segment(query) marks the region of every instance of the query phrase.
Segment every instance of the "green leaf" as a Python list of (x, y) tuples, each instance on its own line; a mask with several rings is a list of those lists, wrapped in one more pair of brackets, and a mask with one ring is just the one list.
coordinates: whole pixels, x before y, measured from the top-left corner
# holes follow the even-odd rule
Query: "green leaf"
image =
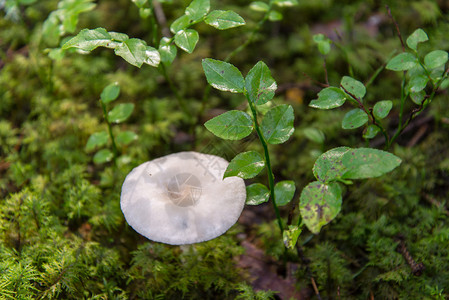
[(38, 0), (21, 0), (18, 2), (22, 5), (29, 5), (36, 2)]
[(446, 51), (440, 50), (436, 50), (427, 54), (424, 58), (424, 62), (426, 66), (430, 69), (433, 69), (443, 65), (448, 61), (448, 54)]
[(243, 93), (245, 84), (245, 81), (240, 71), (234, 66), (232, 64), (217, 60), (207, 58), (202, 60), (202, 64), (208, 83), (215, 88), (219, 90), (225, 91), (229, 91), (235, 93)]
[(247, 136), (252, 132), (253, 128), (253, 122), (251, 117), (247, 113), (240, 111), (235, 110), (231, 110), (216, 117), (208, 121), (204, 124), (207, 129), (215, 135), (221, 138), (225, 139), (234, 140), (238, 140), (243, 138)]
[(308, 139), (318, 144), (323, 144), (325, 140), (325, 136), (323, 132), (319, 129), (310, 127), (303, 129), (303, 133), (307, 139)]
[(89, 11), (94, 9), (96, 5), (95, 3), (88, 3), (94, 1), (90, 0), (86, 1), (65, 1), (62, 3), (68, 5), (58, 5), (58, 9), (61, 13), (62, 26), (64, 30), (64, 32), (73, 33), (76, 29), (78, 22), (79, 16), (81, 13)]
[(414, 67), (418, 62), (416, 56), (410, 53), (405, 52), (399, 54), (394, 57), (387, 63), (386, 68), (387, 69), (395, 71), (403, 71), (408, 70)]
[(267, 142), (271, 144), (279, 144), (287, 141), (294, 131), (293, 122), (294, 124), (294, 114), (293, 109), (291, 105), (283, 104), (270, 109), (264, 117), (261, 123), (261, 127), (262, 133)]
[(120, 166), (129, 166), (132, 161), (132, 158), (130, 156), (126, 155), (122, 155), (117, 158), (117, 165)]
[(299, 4), (297, 0), (271, 0), (272, 4), (276, 5), (280, 7), (291, 7)]
[(246, 24), (244, 19), (241, 16), (234, 12), (229, 10), (227, 11), (218, 10), (214, 10), (206, 17), (205, 22), (207, 24), (216, 28), (216, 29), (223, 30), (237, 27), (242, 26)]
[(56, 46), (58, 43), (61, 35), (63, 35), (63, 31), (60, 25), (60, 21), (58, 15), (56, 11), (53, 11), (47, 18), (44, 22), (42, 28), (42, 35), (44, 39), (48, 44), (52, 46)]
[(418, 92), (422, 90), (426, 87), (429, 80), (429, 78), (423, 74), (417, 74), (413, 76), (412, 76), (409, 81), (407, 87), (410, 92)]
[(269, 5), (267, 3), (260, 1), (255, 1), (251, 3), (250, 4), (249, 8), (255, 11), (263, 12), (267, 12), (269, 9)]
[(109, 103), (117, 99), (119, 95), (120, 91), (120, 86), (117, 84), (119, 83), (114, 83), (110, 84), (104, 88), (100, 96), (102, 102), (106, 104), (107, 103)]
[(101, 46), (110, 48), (114, 48), (116, 45), (112, 40), (111, 35), (103, 28), (97, 28), (92, 30), (88, 29), (84, 29), (79, 32), (78, 35), (67, 41), (62, 47), (63, 50), (71, 48), (76, 48), (80, 49), (84, 51), (91, 51)]
[(356, 80), (351, 77), (347, 76), (344, 76), (341, 81), (341, 86), (354, 96), (359, 99), (361, 99), (365, 96), (366, 92), (366, 89), (362, 82)]
[(285, 180), (287, 181), (282, 181), (277, 183), (275, 186), (274, 191), (275, 195), (276, 203), (278, 206), (282, 206), (288, 204), (293, 198), (296, 189), (295, 184), (293, 181), (289, 181)]
[(285, 247), (289, 248), (290, 249), (294, 249), (298, 239), (302, 231), (302, 229), (298, 226), (290, 225), (289, 224), (288, 229), (284, 230), (283, 235), (283, 240)]
[(312, 100), (309, 105), (310, 106), (315, 108), (324, 109), (330, 109), (334, 108), (339, 107), (344, 104), (345, 101), (347, 96), (343, 91), (338, 88), (334, 87), (329, 87), (322, 90), (318, 93), (318, 99)]
[(110, 37), (111, 35), (112, 40), (117, 41), (123, 42), (129, 39), (128, 35), (127, 35), (123, 33), (113, 32), (109, 32)]
[(158, 51), (152, 47), (147, 46), (145, 41), (138, 39), (129, 39), (127, 35), (125, 34), (114, 32), (109, 33), (103, 28), (98, 28), (93, 30), (84, 29), (75, 37), (66, 42), (63, 46), (63, 49), (67, 49), (72, 47), (87, 51), (91, 51), (100, 46), (114, 49), (116, 55), (120, 56), (125, 59), (129, 63), (140, 68), (143, 63), (145, 63), (155, 67), (159, 64), (161, 59)]
[(64, 59), (65, 54), (65, 50), (63, 50), (60, 48), (55, 48), (51, 49), (47, 49), (43, 51), (48, 51), (47, 53), (50, 59), (57, 61), (60, 61), (63, 57)]
[(121, 131), (115, 138), (116, 142), (121, 145), (124, 146), (129, 144), (138, 138), (137, 134), (131, 131)]
[(322, 227), (330, 222), (337, 216), (341, 209), (342, 199), (342, 192), (340, 186), (336, 183), (331, 183), (327, 184), (315, 181), (306, 186), (301, 193), (299, 206), (301, 215), (304, 223), (311, 232), (315, 234), (319, 233)]
[[(67, 33), (73, 33), (76, 28), (80, 14), (91, 10), (97, 5), (91, 0), (65, 1), (59, 1), (58, 9), (50, 13), (50, 14), (43, 24), (43, 30), (42, 35), (45, 41), (51, 46), (55, 46), (59, 43), (60, 37), (65, 35)], [(9, 13), (8, 8), (13, 2), (17, 4), (17, 0), (6, 0), (7, 19)], [(3, 7), (4, 1), (0, 1), (0, 7)], [(19, 1), (20, 4), (25, 0), (23, 0)], [(17, 5), (16, 9), (18, 10)]]
[(272, 10), (272, 11), (269, 12), (268, 19), (273, 22), (282, 20), (283, 19), (283, 15), (280, 12)]
[(100, 164), (108, 162), (112, 160), (113, 158), (113, 153), (108, 149), (103, 149), (99, 151), (94, 155), (93, 160), (95, 164)]
[(161, 57), (158, 51), (154, 48), (150, 46), (146, 46), (144, 61), (144, 63), (145, 63), (151, 66), (156, 67), (158, 66), (161, 60)]
[(132, 113), (134, 108), (134, 104), (130, 103), (121, 103), (123, 104), (119, 104), (112, 109), (108, 114), (108, 121), (112, 123), (120, 123), (126, 120)]
[(422, 29), (418, 28), (407, 38), (406, 42), (409, 48), (413, 49), (413, 50), (417, 51), (418, 42), (419, 43), (424, 42), (428, 40), (428, 36), (427, 35)]
[(185, 51), (189, 53), (192, 53), (195, 48), (196, 45), (199, 40), (199, 35), (197, 31), (192, 29), (188, 29), (186, 30), (182, 30), (177, 32), (174, 38), (175, 44), (180, 48)]
[(380, 128), (378, 126), (371, 124), (367, 126), (363, 134), (363, 138), (367, 139), (371, 139), (375, 137), (380, 131)]
[(170, 65), (174, 60), (175, 59), (177, 54), (177, 47), (169, 43), (170, 39), (166, 37), (163, 37), (160, 42), (159, 46), (159, 50), (158, 48), (160, 54), (161, 60), (164, 64)]
[(345, 129), (354, 129), (362, 126), (368, 122), (368, 115), (361, 109), (358, 108), (351, 110), (347, 113), (345, 115), (342, 121), (342, 128)]
[(185, 14), (186, 15), (188, 16), (190, 20), (194, 21), (194, 22), (199, 20), (203, 17), (209, 12), (210, 8), (210, 0), (193, 0), (190, 4), (186, 9)]
[(121, 57), (126, 60), (130, 64), (140, 68), (146, 59), (147, 57), (146, 53), (147, 47), (146, 43), (142, 40), (133, 38), (134, 39), (129, 39), (117, 45), (115, 49), (115, 54)]
[(264, 62), (260, 61), (249, 71), (246, 77), (245, 81), (245, 85), (247, 93), (250, 100), (258, 105), (264, 104), (273, 98), (277, 87), (275, 80), (273, 78), (269, 69)]
[(224, 174), (223, 178), (234, 176), (237, 176), (244, 179), (249, 179), (254, 177), (258, 175), (262, 170), (265, 166), (265, 162), (261, 155), (257, 152), (253, 151), (245, 152), (239, 154), (232, 159), (227, 168)]
[(144, 8), (145, 6), (148, 2), (148, 0), (132, 0), (133, 3), (139, 8)]
[(139, 11), (139, 15), (142, 19), (146, 19), (153, 14), (152, 10), (149, 8), (140, 8)]
[(420, 105), (421, 105), (423, 101), (425, 98), (426, 94), (424, 90), (422, 90), (418, 92), (412, 92), (410, 93), (410, 97), (415, 104)]
[(270, 192), (268, 188), (264, 185), (259, 183), (255, 183), (246, 187), (247, 196), (246, 203), (248, 205), (258, 205), (268, 201), (269, 200)]
[(86, 144), (85, 150), (88, 151), (88, 152), (93, 150), (98, 147), (105, 146), (109, 139), (109, 136), (107, 132), (105, 131), (100, 131), (102, 132), (97, 132), (92, 134), (89, 138)]
[(170, 27), (170, 31), (174, 34), (182, 30), (184, 30), (190, 26), (191, 22), (190, 18), (186, 15), (183, 15), (177, 19), (172, 23)]
[[(446, 68), (445, 69), (445, 64), (444, 64), (440, 66), (431, 70), (430, 72), (430, 76), (431, 80), (435, 83), (442, 79), (443, 76), (445, 72)], [(441, 89), (442, 89), (441, 85), (440, 88)]]
[(392, 101), (388, 100), (384, 100), (376, 103), (373, 108), (373, 113), (376, 118), (381, 119), (385, 118), (389, 113), (391, 110), (393, 105)]
[(352, 149), (348, 151), (343, 155), (342, 160), (343, 165), (349, 170), (343, 175), (343, 178), (348, 179), (360, 179), (378, 177), (389, 172), (401, 164), (401, 159), (394, 155), (388, 152), (370, 148), (360, 148), (356, 149)]
[(316, 44), (317, 42), (318, 49), (322, 55), (326, 55), (330, 52), (331, 44), (331, 40), (327, 38), (324, 34), (317, 34), (313, 36), (313, 39)]
[(320, 155), (316, 161), (313, 168), (313, 173), (316, 179), (324, 183), (332, 181), (341, 178), (346, 171), (346, 169), (342, 163), (342, 156), (351, 149), (347, 147), (339, 147), (330, 150)]

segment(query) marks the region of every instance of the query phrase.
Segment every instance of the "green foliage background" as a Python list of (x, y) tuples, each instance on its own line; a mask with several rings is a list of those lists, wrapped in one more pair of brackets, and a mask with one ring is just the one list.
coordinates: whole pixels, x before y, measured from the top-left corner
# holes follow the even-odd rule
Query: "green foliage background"
[[(217, 140), (204, 128), (203, 123), (224, 110), (234, 109), (244, 102), (243, 97), (212, 91), (206, 102), (201, 101), (207, 84), (200, 64), (203, 57), (222, 59), (244, 42), (262, 14), (248, 9), (248, 0), (211, 1), (215, 9), (235, 10), (247, 21), (247, 26), (221, 32), (199, 24), (200, 40), (193, 54), (179, 53), (168, 74), (193, 114), (201, 116), (195, 124), (179, 107), (166, 79), (152, 67), (134, 68), (107, 50), (98, 49), (88, 56), (69, 52), (62, 60), (50, 60), (47, 49), (57, 46), (43, 34), (43, 23), (57, 7), (57, 1), (12, 1), (12, 9), (2, 9), (0, 22), (0, 297), (7, 299), (180, 299), (262, 299), (272, 297), (272, 292), (253, 291), (247, 271), (236, 267), (237, 257), (245, 252), (240, 242), (244, 238), (252, 241), (281, 263), (285, 257), (298, 267), (295, 274), (297, 290), (311, 290), (308, 268), (313, 274), (322, 297), (333, 299), (366, 299), (373, 296), (377, 299), (444, 299), (449, 297), (449, 235), (447, 201), (449, 195), (448, 104), (446, 91), (441, 92), (427, 111), (402, 137), (393, 152), (404, 161), (394, 172), (380, 178), (356, 183), (345, 191), (342, 213), (317, 236), (304, 231), (298, 240), (310, 262), (305, 265), (296, 252), (283, 253), (282, 240), (271, 217), (262, 215), (263, 222), (244, 226), (238, 223), (225, 235), (206, 243), (177, 247), (150, 242), (137, 234), (125, 223), (119, 203), (121, 185), (127, 173), (142, 162), (177, 151), (192, 150), (217, 154), (230, 160), (236, 153), (261, 148), (250, 139), (233, 143)], [(384, 6), (388, 3), (405, 37), (421, 26), (431, 39), (423, 48), (448, 50), (448, 6), (442, 1), (300, 1), (298, 6), (283, 10), (283, 21), (264, 23), (254, 42), (231, 60), (245, 74), (259, 59), (266, 62), (279, 86), (274, 102), (295, 106), (295, 136), (283, 147), (273, 147), (273, 168), (278, 179), (294, 179), (299, 192), (313, 179), (312, 166), (319, 153), (338, 146), (363, 146), (358, 130), (343, 131), (340, 127), (345, 110), (319, 111), (306, 106), (321, 88), (315, 81), (324, 81), (323, 61), (311, 36), (321, 31), (335, 41), (327, 60), (329, 82), (337, 84), (342, 76), (353, 73), (360, 81), (366, 81), (400, 45)], [(134, 103), (134, 115), (120, 127), (138, 133), (138, 140), (122, 149), (128, 158), (115, 165), (95, 165), (84, 147), (91, 133), (107, 129), (98, 100), (103, 87), (117, 81), (122, 89), (117, 103)], [(76, 29), (102, 27), (152, 41), (150, 22), (140, 19), (137, 7), (129, 0), (101, 0), (95, 9), (81, 14)], [(395, 72), (383, 71), (371, 86), (366, 101), (399, 98), (400, 79)], [(410, 267), (397, 249), (399, 235), (403, 238), (411, 255), (427, 267), (421, 276), (413, 275)], [(163, 6), (169, 24), (183, 13), (189, 1), (174, 1)], [(423, 126), (428, 126), (423, 137), (411, 148), (407, 144)], [(324, 142), (310, 135), (317, 129), (324, 133)], [(285, 217), (298, 201), (298, 193), (293, 203), (281, 212)]]

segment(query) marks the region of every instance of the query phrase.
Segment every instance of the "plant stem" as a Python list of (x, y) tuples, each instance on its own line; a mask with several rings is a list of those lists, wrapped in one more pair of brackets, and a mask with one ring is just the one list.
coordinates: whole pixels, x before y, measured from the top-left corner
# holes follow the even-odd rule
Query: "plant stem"
[(274, 185), (274, 176), (272, 171), (269, 153), (267, 144), (265, 140), (258, 124), (257, 117), (257, 113), (256, 109), (254, 105), (251, 101), (246, 92), (245, 94), (247, 99), (253, 115), (255, 129), (257, 133), (264, 150), (265, 159), (269, 181), (270, 195), (280, 230), (282, 235), (284, 230), (283, 228), (281, 216), (275, 200)]
[[(176, 87), (168, 74), (165, 64), (161, 62), (158, 69), (165, 79), (169, 85), (170, 90), (172, 91), (176, 98), (180, 107), (186, 116), (189, 116), (189, 119), (193, 125), (194, 121), (192, 119), (191, 114), (183, 98)], [(150, 1), (151, 5), (152, 13), (150, 17), (150, 24), (152, 28), (152, 38), (154, 47), (157, 48), (159, 47), (158, 27), (158, 19), (156, 14), (159, 14), (159, 18), (161, 21), (163, 17), (165, 23), (165, 17), (159, 3), (156, 1)], [(168, 43), (170, 44), (174, 39), (174, 37), (171, 37)], [(197, 22), (188, 25), (191, 26)], [(164, 30), (164, 28), (161, 29)]]
[(159, 47), (159, 41), (158, 30), (159, 28), (157, 18), (155, 15), (156, 14), (155, 3), (156, 1), (149, 1), (150, 5), (151, 13), (149, 17), (150, 24), (152, 32), (151, 34), (152, 42), (154, 47), (157, 48)]
[(185, 114), (191, 119), (191, 114), (183, 98), (180, 94), (177, 89), (174, 85), (170, 77), (169, 77), (165, 67), (163, 63), (162, 62), (159, 66), (159, 70), (160, 69), (162, 74), (168, 83), (170, 88), (174, 94), (177, 100), (179, 105)]
[[(235, 55), (244, 50), (247, 46), (253, 42), (256, 36), (256, 35), (262, 27), (268, 18), (270, 10), (271, 10), (271, 3), (269, 9), (265, 14), (263, 18), (259, 21), (244, 43), (227, 55), (224, 61), (229, 62)], [(198, 121), (202, 116), (206, 108), (207, 99), (209, 98), (211, 87), (209, 84), (204, 91), (203, 95), (202, 100), (201, 106), (196, 118)]]
[(113, 157), (114, 163), (117, 167), (117, 160), (116, 162), (118, 155), (118, 149), (115, 140), (112, 130), (112, 127), (108, 119), (107, 114), (106, 105), (100, 100), (98, 101), (100, 101), (103, 112), (103, 115), (108, 127), (108, 130), (112, 145), (113, 153)]
[(405, 127), (402, 123), (404, 110), (405, 102), (407, 96), (405, 92), (405, 81), (406, 77), (404, 72), (402, 81), (401, 86), (401, 96), (400, 103), (399, 120), (398, 127), (395, 133), (388, 143), (386, 149), (389, 149), (395, 140), (403, 130)]
[[(398, 129), (394, 135), (391, 139), (389, 144), (388, 147), (392, 146), (391, 145), (402, 132), (409, 124), (412, 120), (416, 118), (422, 111), (428, 107), (428, 106), (433, 100), (439, 88), (443, 81), (447, 78), (449, 71), (449, 69), (447, 69), (440, 80), (436, 83), (434, 85), (432, 92), (427, 98), (423, 100), (422, 104), (417, 108), (412, 111), (408, 119), (402, 125), (402, 114), (400, 114), (400, 123)], [(402, 110), (402, 96), (401, 98), (401, 112)]]
[(250, 44), (255, 40), (256, 35), (268, 18), (271, 9), (270, 5), (270, 9), (266, 12), (264, 16), (258, 23), (244, 43), (235, 49), (225, 58), (224, 62), (229, 62), (233, 56), (234, 57), (237, 54), (243, 50)]
[(347, 94), (358, 103), (360, 109), (362, 109), (368, 116), (371, 120), (372, 123), (379, 128), (385, 139), (385, 142), (387, 146), (389, 143), (389, 139), (388, 135), (386, 131), (383, 127), (378, 121), (375, 117), (372, 111), (372, 109), (368, 110), (364, 105), (362, 101), (357, 97), (346, 89), (344, 86), (340, 85), (340, 86), (345, 92)]

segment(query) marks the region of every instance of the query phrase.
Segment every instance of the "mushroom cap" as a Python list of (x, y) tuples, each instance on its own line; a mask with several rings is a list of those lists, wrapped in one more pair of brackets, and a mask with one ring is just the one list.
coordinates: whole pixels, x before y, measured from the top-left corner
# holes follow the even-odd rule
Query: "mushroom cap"
[(151, 240), (173, 245), (190, 244), (210, 240), (226, 232), (238, 219), (243, 209), (246, 198), (246, 188), (243, 179), (236, 177), (229, 177), (222, 179), (225, 171), (229, 163), (221, 157), (195, 152), (180, 152), (155, 159), (144, 163), (133, 169), (127, 176), (122, 186), (121, 199), (121, 208), (127, 222), (134, 230)]

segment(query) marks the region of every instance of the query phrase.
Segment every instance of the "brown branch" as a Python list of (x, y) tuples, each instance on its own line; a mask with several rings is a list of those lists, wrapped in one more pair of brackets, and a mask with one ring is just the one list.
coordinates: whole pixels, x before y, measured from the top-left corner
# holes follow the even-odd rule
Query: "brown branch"
[(442, 209), (443, 213), (449, 216), (449, 212), (442, 203), (438, 201), (434, 198), (430, 196), (427, 194), (423, 194), (423, 196), (428, 202), (437, 207), (441, 209)]
[(406, 247), (405, 243), (403, 239), (403, 236), (398, 236), (395, 241), (399, 242), (398, 246), (397, 251), (401, 253), (411, 268), (412, 270), (412, 274), (416, 276), (420, 276), (425, 269), (425, 267), (423, 263), (416, 263)]
[(360, 99), (350, 92), (342, 85), (339, 86), (344, 90), (344, 92), (352, 97), (358, 104), (360, 109), (362, 109), (368, 116), (372, 117), (373, 124), (375, 121), (374, 119), (368, 110), (365, 107)]
[(329, 84), (318, 82), (320, 81), (315, 80), (308, 75), (307, 73), (303, 72), (303, 75), (307, 78), (311, 80), (311, 81), (324, 88), (329, 87)]
[(398, 37), (400, 40), (403, 52), (405, 52), (405, 45), (397, 22), (394, 18), (388, 5), (386, 5), (386, 7), (388, 14), (395, 26), (398, 36)]
[(311, 271), (309, 266), (310, 260), (305, 256), (301, 246), (297, 243), (296, 245), (296, 249), (298, 256), (301, 260), (302, 263), (305, 267), (307, 276), (310, 278), (312, 286), (314, 290), (316, 296), (318, 300), (322, 300), (317, 286), (314, 278)]
[(152, 5), (153, 3), (153, 7), (157, 22), (158, 22), (161, 28), (162, 35), (165, 37), (169, 37), (171, 36), (169, 28), (167, 26), (167, 20), (164, 13), (163, 9), (161, 5), (158, 0), (153, 0)]
[(425, 134), (429, 128), (429, 124), (425, 124), (418, 129), (418, 130), (409, 141), (406, 146), (406, 147), (410, 148), (416, 145), (421, 139)]

